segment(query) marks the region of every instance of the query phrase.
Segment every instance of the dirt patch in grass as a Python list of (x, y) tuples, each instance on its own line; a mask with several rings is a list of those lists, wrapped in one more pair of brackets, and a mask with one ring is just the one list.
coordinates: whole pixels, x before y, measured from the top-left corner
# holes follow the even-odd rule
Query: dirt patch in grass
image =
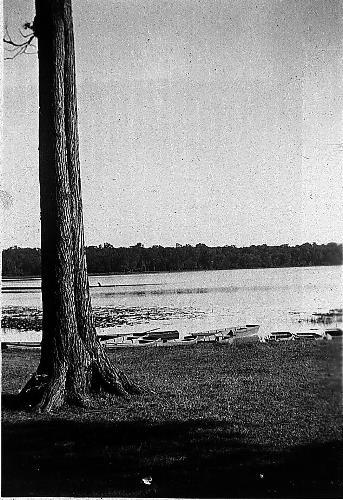
[(116, 400), (112, 407), (89, 411), (68, 408), (50, 416), (21, 412), (13, 408), (13, 395), (35, 369), (40, 353), (25, 351), (3, 352), (2, 492), (2, 496), (191, 497), (201, 498), (264, 497), (341, 497), (343, 492), (341, 476), (342, 465), (341, 388), (341, 343), (309, 341), (274, 345), (242, 345), (234, 347), (208, 344), (184, 347), (166, 347), (136, 350), (125, 349), (111, 355), (114, 361), (146, 388), (145, 392), (127, 402)]

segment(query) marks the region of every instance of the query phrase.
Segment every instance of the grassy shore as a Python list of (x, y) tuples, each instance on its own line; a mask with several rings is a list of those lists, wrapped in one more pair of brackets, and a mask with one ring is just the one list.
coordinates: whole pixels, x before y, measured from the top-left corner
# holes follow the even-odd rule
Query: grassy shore
[[(293, 342), (273, 345), (253, 344), (234, 346), (205, 344), (197, 346), (126, 349), (110, 354), (115, 362), (147, 389), (143, 395), (133, 397), (129, 402), (118, 400), (112, 408), (85, 411), (67, 409), (50, 416), (18, 411), (12, 407), (12, 397), (36, 368), (40, 352), (18, 351), (3, 351), (2, 394), (2, 496), (188, 497), (206, 498), (261, 497), (268, 498), (343, 497), (342, 466), (342, 344), (336, 341), (329, 342), (319, 341)], [(145, 484), (142, 479), (151, 476), (152, 480)]]

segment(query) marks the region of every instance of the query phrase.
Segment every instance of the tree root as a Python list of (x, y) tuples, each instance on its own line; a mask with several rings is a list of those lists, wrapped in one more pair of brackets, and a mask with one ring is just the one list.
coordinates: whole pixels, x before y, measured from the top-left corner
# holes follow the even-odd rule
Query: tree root
[(98, 408), (100, 404), (105, 402), (107, 396), (116, 396), (128, 401), (130, 394), (138, 394), (142, 392), (141, 388), (136, 384), (130, 381), (124, 373), (114, 368), (109, 364), (102, 365), (101, 363), (92, 367), (91, 371), (93, 374), (92, 378), (85, 372), (83, 381), (79, 371), (78, 377), (70, 376), (64, 366), (58, 375), (51, 377), (46, 374), (34, 373), (25, 385), (18, 396), (19, 406), (24, 409), (50, 413), (57, 410), (65, 403), (72, 406), (88, 409), (93, 409)]
[(106, 363), (105, 365), (101, 364), (98, 366), (99, 374), (99, 380), (104, 389), (114, 394), (127, 399), (130, 394), (141, 394), (141, 388), (135, 383), (129, 380), (128, 378), (122, 371), (114, 369), (112, 366)]
[(20, 405), (24, 407), (29, 409), (37, 406), (41, 402), (49, 381), (48, 375), (42, 374), (34, 373), (25, 385), (21, 390), (18, 396)]
[(20, 402), (23, 408), (35, 410), (39, 412), (47, 411), (48, 412), (55, 410), (61, 407), (65, 400), (65, 373), (61, 373), (51, 379), (47, 374), (34, 373), (32, 376), (20, 392), (19, 396)]

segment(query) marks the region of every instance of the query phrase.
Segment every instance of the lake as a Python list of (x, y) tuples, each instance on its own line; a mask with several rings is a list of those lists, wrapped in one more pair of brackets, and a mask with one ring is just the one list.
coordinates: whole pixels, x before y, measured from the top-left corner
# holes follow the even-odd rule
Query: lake
[[(94, 308), (118, 308), (122, 310), (124, 323), (110, 329), (114, 332), (132, 331), (143, 331), (155, 328), (179, 329), (182, 334), (194, 331), (250, 323), (257, 323), (261, 325), (260, 333), (265, 334), (275, 329), (290, 328), (296, 324), (300, 318), (310, 316), (312, 312), (342, 307), (342, 266), (319, 267), (227, 270), (171, 273), (95, 276), (90, 276), (92, 302)], [(7, 279), (3, 279), (2, 307), (41, 307), (40, 279)], [(5, 338), (13, 332), (3, 331)], [(25, 336), (31, 339), (33, 334)]]

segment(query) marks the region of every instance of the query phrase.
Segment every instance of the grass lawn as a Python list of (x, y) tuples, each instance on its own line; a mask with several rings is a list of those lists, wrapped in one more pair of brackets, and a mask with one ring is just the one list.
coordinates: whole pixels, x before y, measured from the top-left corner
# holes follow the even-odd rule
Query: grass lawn
[[(335, 340), (331, 342), (317, 341), (289, 342), (274, 344), (249, 344), (236, 346), (203, 344), (194, 346), (127, 349), (111, 354), (114, 361), (146, 388), (144, 394), (132, 398), (129, 402), (118, 399), (113, 407), (93, 410), (66, 409), (54, 415), (27, 413), (11, 408), (11, 395), (17, 392), (38, 364), (39, 352), (4, 350), (2, 360), (2, 496), (172, 497), (219, 498), (247, 497), (338, 498), (343, 497), (342, 392), (342, 343)], [(145, 484), (142, 479), (151, 476), (152, 480)]]

